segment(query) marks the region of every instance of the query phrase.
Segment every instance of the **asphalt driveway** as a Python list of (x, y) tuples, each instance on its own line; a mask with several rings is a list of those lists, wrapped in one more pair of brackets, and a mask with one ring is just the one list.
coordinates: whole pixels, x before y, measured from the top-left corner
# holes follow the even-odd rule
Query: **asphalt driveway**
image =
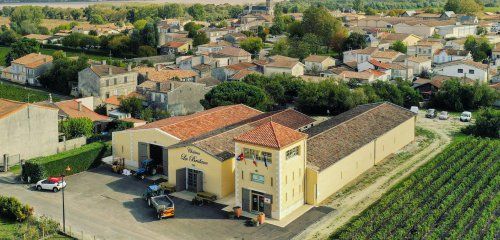
[[(328, 213), (332, 209), (320, 208), (314, 208), (284, 228), (266, 224), (256, 227), (246, 227), (243, 220), (232, 220), (227, 218), (227, 213), (221, 210), (225, 206), (216, 204), (201, 206), (193, 206), (189, 201), (173, 198), (175, 205), (175, 218), (157, 220), (154, 210), (149, 208), (141, 196), (148, 183), (139, 181), (132, 177), (119, 175), (111, 172), (108, 166), (102, 166), (97, 169), (67, 177), (68, 186), (65, 191), (66, 219), (66, 228), (81, 237), (82, 231), (85, 239), (116, 239), (255, 239), (259, 238), (268, 239), (288, 239), (296, 235)], [(45, 192), (38, 192), (28, 185), (0, 183), (0, 194), (14, 196), (34, 207), (37, 214), (49, 216), (62, 222), (62, 200), (61, 193)]]

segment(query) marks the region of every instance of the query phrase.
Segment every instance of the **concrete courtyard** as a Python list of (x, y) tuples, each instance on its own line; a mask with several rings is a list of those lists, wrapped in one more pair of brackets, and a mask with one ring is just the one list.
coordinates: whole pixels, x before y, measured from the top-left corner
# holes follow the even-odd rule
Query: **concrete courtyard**
[[(67, 177), (68, 186), (65, 191), (66, 219), (66, 228), (80, 238), (83, 234), (83, 239), (106, 239), (260, 239), (289, 239), (301, 232), (312, 224), (318, 221), (333, 209), (322, 207), (313, 208), (306, 213), (283, 228), (268, 224), (264, 224), (258, 227), (247, 227), (244, 220), (236, 220), (228, 219), (227, 213), (221, 210), (226, 206), (217, 204), (198, 206), (194, 206), (188, 201), (173, 197), (175, 204), (175, 218), (157, 220), (154, 210), (149, 208), (141, 196), (148, 183), (137, 180), (130, 176), (119, 175), (111, 172), (109, 167), (102, 166), (97, 169)], [(62, 200), (61, 193), (45, 192), (38, 192), (29, 185), (19, 184), (12, 184), (0, 181), (0, 194), (14, 196), (34, 207), (36, 214), (49, 216), (56, 220), (62, 222)]]

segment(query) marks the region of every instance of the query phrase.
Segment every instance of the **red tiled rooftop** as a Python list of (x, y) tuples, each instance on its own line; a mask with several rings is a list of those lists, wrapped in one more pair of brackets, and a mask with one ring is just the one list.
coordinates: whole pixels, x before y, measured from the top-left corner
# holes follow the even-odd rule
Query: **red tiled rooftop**
[(57, 107), (71, 118), (81, 118), (85, 117), (90, 119), (93, 121), (103, 121), (108, 120), (108, 117), (101, 115), (86, 107), (82, 104), (81, 107), (81, 112), (78, 108), (78, 102), (75, 100), (69, 100), (65, 101), (57, 102), (55, 104)]
[(307, 138), (307, 134), (302, 133), (293, 129), (289, 128), (274, 122), (269, 121), (255, 128), (234, 138), (237, 141), (278, 149), (285, 147), (289, 145), (302, 139)]

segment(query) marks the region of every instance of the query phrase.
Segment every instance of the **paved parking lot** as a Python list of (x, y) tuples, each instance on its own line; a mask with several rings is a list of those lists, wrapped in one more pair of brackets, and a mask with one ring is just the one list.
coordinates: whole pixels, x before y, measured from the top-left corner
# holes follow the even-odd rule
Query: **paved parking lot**
[[(133, 178), (112, 173), (107, 166), (102, 166), (94, 170), (67, 177), (68, 186), (65, 192), (66, 200), (66, 219), (67, 229), (80, 235), (82, 231), (86, 239), (92, 239), (94, 235), (99, 239), (258, 239), (288, 239), (300, 232), (329, 212), (329, 208), (314, 208), (284, 228), (266, 224), (256, 227), (246, 227), (243, 220), (229, 220), (225, 211), (220, 210), (226, 206), (216, 204), (208, 206), (194, 206), (188, 201), (176, 198), (173, 199), (175, 203), (175, 218), (161, 220), (157, 220), (153, 209), (149, 208), (141, 196), (148, 183)], [(62, 222), (61, 193), (41, 192), (33, 190), (29, 185), (0, 183), (0, 193), (14, 196), (34, 207), (37, 214), (49, 216)]]

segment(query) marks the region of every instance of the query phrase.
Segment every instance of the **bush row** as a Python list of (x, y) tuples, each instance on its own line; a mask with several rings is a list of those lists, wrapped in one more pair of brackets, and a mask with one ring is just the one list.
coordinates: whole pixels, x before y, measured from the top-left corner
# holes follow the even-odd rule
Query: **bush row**
[(9, 197), (1, 196), (0, 194), (0, 217), (4, 219), (21, 222), (33, 215), (33, 210), (29, 205), (23, 204), (17, 199), (13, 197)]
[[(108, 144), (100, 142), (93, 142), (95, 143), (88, 144), (79, 148), (53, 155), (44, 157), (40, 157), (29, 160), (23, 165), (22, 172), (22, 176), (25, 181), (32, 183), (50, 176), (59, 176), (62, 174), (69, 175), (81, 172), (98, 166), (101, 162), (102, 157), (111, 156), (111, 146)], [(71, 172), (64, 172), (67, 166), (71, 167)]]

